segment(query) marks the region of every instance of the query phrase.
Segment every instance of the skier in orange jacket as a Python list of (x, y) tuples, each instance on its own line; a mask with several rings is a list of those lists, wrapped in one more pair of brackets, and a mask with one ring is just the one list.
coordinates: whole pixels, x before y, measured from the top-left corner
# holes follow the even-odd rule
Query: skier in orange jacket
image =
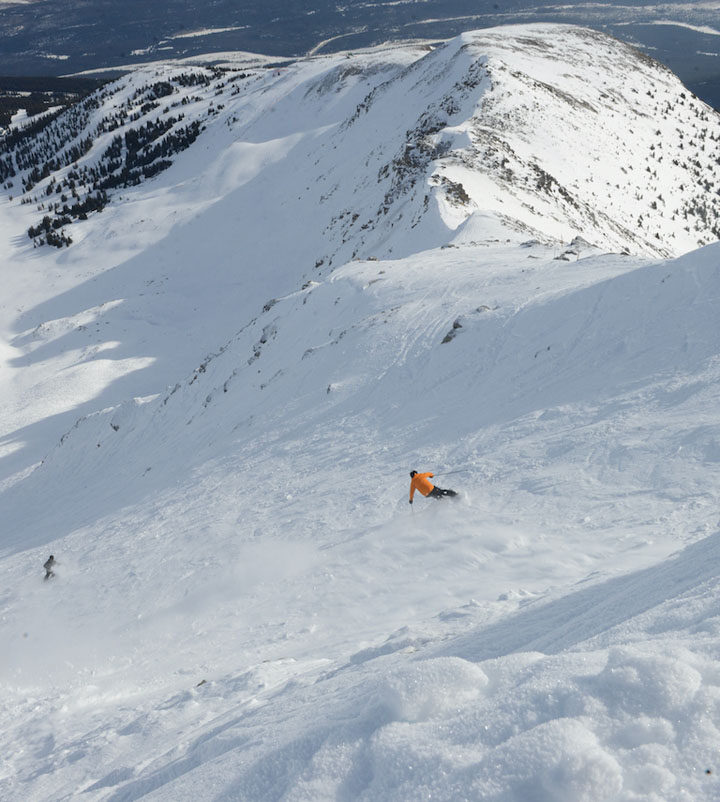
[(416, 490), (424, 496), (436, 498), (448, 497), (452, 497), (457, 495), (456, 491), (448, 489), (443, 489), (433, 485), (429, 478), (434, 478), (434, 474), (430, 472), (422, 473), (418, 473), (415, 469), (410, 472), (411, 481), (409, 503), (413, 504), (413, 497)]

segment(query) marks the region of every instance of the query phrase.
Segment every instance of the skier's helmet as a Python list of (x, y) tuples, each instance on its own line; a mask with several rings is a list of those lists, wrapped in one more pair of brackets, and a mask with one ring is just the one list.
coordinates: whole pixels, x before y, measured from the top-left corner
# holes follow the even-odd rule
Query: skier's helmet
[(416, 470), (412, 470), (411, 472), (410, 470), (410, 477), (413, 478), (417, 473), (417, 471)]

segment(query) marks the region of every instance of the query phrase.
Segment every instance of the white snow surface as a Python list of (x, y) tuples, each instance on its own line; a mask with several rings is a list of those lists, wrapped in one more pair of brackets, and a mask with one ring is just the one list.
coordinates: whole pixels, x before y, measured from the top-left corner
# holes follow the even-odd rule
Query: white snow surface
[[(0, 203), (0, 522), (0, 798), (19, 802), (47, 800), (491, 800), (495, 802), (703, 802), (720, 796), (720, 538), (718, 507), (720, 492), (720, 246), (710, 224), (671, 215), (690, 195), (711, 205), (680, 163), (690, 149), (711, 183), (720, 122), (667, 72), (609, 38), (567, 26), (533, 25), (469, 33), (432, 52), (420, 44), (314, 58), (252, 72), (238, 91), (186, 89), (188, 116), (219, 105), (196, 142), (159, 176), (115, 193), (105, 210), (69, 227), (75, 243), (67, 249), (35, 248), (24, 233), (39, 212), (11, 188)], [(158, 63), (120, 79), (105, 103), (116, 103), (152, 81), (173, 79), (179, 68)], [(458, 500), (408, 499), (410, 469), (434, 472), (437, 484), (460, 491)], [(42, 565), (52, 553), (56, 577), (44, 582)]]

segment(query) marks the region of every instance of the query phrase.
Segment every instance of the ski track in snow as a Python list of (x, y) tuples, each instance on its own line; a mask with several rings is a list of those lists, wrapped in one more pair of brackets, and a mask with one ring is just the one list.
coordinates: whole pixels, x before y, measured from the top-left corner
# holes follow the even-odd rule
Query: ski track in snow
[[(118, 191), (104, 211), (70, 227), (77, 240), (69, 250), (34, 249), (22, 232), (35, 218), (30, 205), (7, 200), (0, 207), (0, 233), (11, 248), (0, 269), (5, 290), (0, 306), (0, 503), (1, 517), (0, 798), (11, 800), (483, 800), (699, 802), (718, 798), (720, 467), (717, 243), (694, 251), (693, 235), (666, 218), (660, 245), (624, 229), (641, 208), (623, 189), (590, 216), (594, 167), (571, 145), (564, 162), (551, 127), (529, 139), (528, 121), (573, 118), (572, 144), (589, 137), (578, 109), (608, 93), (621, 119), (596, 135), (624, 140), (631, 110), (638, 151), (654, 141), (653, 106), (641, 88), (674, 99), (683, 88), (642, 60), (628, 78), (626, 49), (565, 26), (527, 26), (466, 35), (429, 54), (421, 45), (301, 60), (281, 70), (253, 68), (242, 90), (180, 88), (188, 113), (205, 114), (214, 91), (226, 103), (196, 142), (156, 178)], [(496, 117), (506, 120), (513, 169), (575, 170), (572, 203), (564, 192), (537, 195), (480, 165), (482, 130)], [(408, 500), (409, 470), (433, 470), (438, 484), (461, 491), (456, 501)], [(120, 80), (118, 102), (177, 69), (158, 64)], [(551, 107), (525, 119), (511, 102), (533, 83)], [(658, 169), (668, 204), (683, 202), (677, 171)], [(629, 169), (624, 143), (611, 164), (616, 178)], [(479, 57), (491, 63), (495, 83), (472, 73)], [(600, 80), (585, 65), (595, 51), (608, 69)], [(638, 107), (620, 112), (626, 88), (638, 89)], [(44, 583), (41, 565), (53, 552), (57, 577)], [(562, 42), (575, 59), (553, 74)], [(679, 125), (705, 111), (687, 100)], [(582, 93), (571, 103), (547, 82)]]

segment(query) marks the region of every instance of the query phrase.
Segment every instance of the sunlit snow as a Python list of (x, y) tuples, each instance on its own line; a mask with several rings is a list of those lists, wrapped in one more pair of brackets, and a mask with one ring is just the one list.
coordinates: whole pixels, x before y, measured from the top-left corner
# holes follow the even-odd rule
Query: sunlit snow
[[(207, 127), (164, 173), (115, 193), (104, 210), (66, 227), (75, 242), (68, 248), (35, 247), (25, 232), (40, 213), (17, 185), (2, 190), (0, 233), (6, 249), (0, 263), (0, 570), (0, 798), (17, 802), (48, 800), (486, 800), (496, 802), (710, 802), (720, 795), (720, 514), (720, 253), (708, 195), (690, 178), (696, 162), (711, 177), (720, 121), (663, 69), (614, 41), (570, 27), (541, 25), (466, 34), (433, 51), (419, 44), (300, 60), (283, 69), (254, 67), (237, 83), (220, 74), (208, 88), (181, 85), (179, 67), (159, 64), (119, 79), (97, 117), (155, 81), (178, 82), (174, 98)], [(458, 500), (407, 499), (411, 469), (434, 472), (436, 484), (459, 491)], [(707, 200), (706, 218), (679, 211), (689, 198)], [(115, 131), (81, 157), (93, 164)], [(42, 580), (48, 555), (56, 558), (55, 578)], [(48, 175), (29, 194), (47, 191)]]

